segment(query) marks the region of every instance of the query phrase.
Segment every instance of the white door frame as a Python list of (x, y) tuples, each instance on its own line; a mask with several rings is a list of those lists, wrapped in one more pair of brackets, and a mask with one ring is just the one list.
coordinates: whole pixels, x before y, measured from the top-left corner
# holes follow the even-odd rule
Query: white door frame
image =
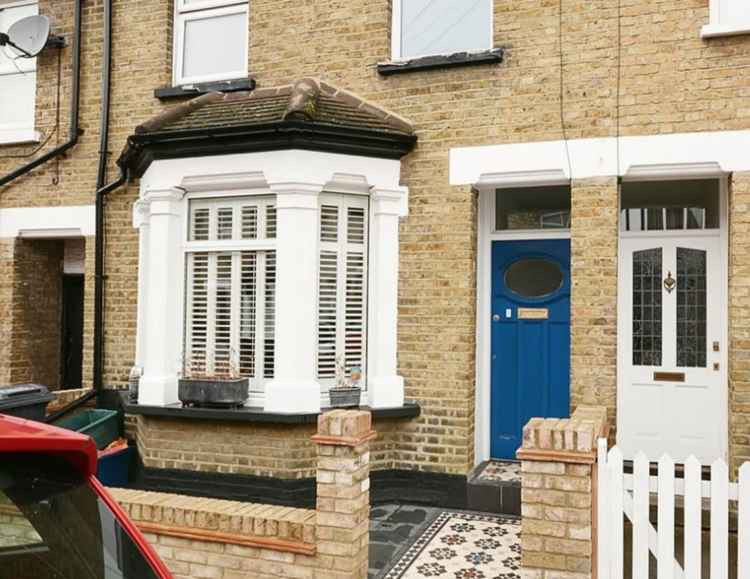
[[(496, 190), (502, 188), (536, 186), (540, 183), (531, 181), (527, 183), (509, 185), (505, 184), (485, 185), (475, 188), (478, 199), (478, 210), (476, 278), (477, 282), (475, 385), (475, 439), (474, 466), (490, 459), (491, 403), (491, 334), (492, 246), (493, 241), (560, 239), (571, 239), (570, 230), (528, 230), (496, 231), (494, 225), (496, 210)], [(544, 182), (549, 185), (570, 184), (566, 179), (558, 182)]]
[[(714, 176), (719, 182), (719, 200), (720, 224), (719, 229), (709, 230), (657, 231), (638, 233), (621, 231), (619, 222), (621, 206), (621, 194), (618, 194), (618, 301), (617, 312), (618, 316), (617, 329), (617, 425), (621, 423), (622, 401), (622, 391), (626, 384), (626, 378), (623, 341), (621, 337), (621, 325), (631, 315), (625, 309), (623, 282), (619, 273), (624, 256), (620, 239), (627, 238), (646, 238), (716, 237), (720, 239), (720, 254), (721, 298), (720, 330), (721, 338), (720, 367), (721, 401), (719, 418), (724, 427), (720, 431), (720, 443), (725, 461), (728, 457), (728, 435), (729, 425), (728, 392), (729, 334), (729, 313), (728, 296), (729, 280), (728, 259), (729, 255), (728, 232), (728, 191), (729, 175), (725, 173), (718, 173)], [(695, 175), (687, 175), (683, 172), (677, 173), (664, 171), (643, 176), (622, 179), (630, 182), (643, 181), (692, 179)]]

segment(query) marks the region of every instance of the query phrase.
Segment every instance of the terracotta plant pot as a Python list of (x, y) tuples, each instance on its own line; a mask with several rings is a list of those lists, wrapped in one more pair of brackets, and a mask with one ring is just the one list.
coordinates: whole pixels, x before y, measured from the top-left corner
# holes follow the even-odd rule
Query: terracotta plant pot
[(178, 385), (178, 398), (184, 406), (228, 408), (243, 406), (249, 395), (249, 381), (246, 377), (237, 379), (180, 379)]

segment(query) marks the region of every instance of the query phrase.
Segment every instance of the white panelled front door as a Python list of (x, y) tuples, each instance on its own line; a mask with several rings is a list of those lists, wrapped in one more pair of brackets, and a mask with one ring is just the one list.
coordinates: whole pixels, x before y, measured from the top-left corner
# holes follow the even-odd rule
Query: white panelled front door
[(621, 237), (620, 244), (618, 337), (619, 341), (618, 381), (618, 422), (617, 441), (628, 459), (642, 449), (653, 462), (666, 452), (679, 461), (692, 454), (705, 464), (725, 455), (724, 433), (726, 429), (724, 408), (726, 375), (723, 363), (726, 297), (720, 237), (700, 234), (693, 236), (671, 236)]

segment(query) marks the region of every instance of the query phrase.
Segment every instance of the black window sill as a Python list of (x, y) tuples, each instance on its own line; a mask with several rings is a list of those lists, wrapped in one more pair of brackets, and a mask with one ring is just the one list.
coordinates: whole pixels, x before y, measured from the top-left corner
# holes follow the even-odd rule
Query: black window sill
[(495, 48), (484, 52), (465, 52), (443, 55), (422, 57), (404, 61), (394, 61), (378, 63), (377, 68), (379, 74), (384, 76), (430, 70), (480, 65), (498, 64), (503, 62), (504, 48)]
[(254, 78), (247, 78), (227, 81), (201, 83), (190, 85), (162, 87), (154, 90), (154, 96), (161, 100), (166, 100), (187, 97), (193, 97), (215, 91), (222, 92), (253, 91), (255, 88), (256, 83)]
[[(318, 413), (275, 413), (267, 412), (259, 407), (245, 407), (232, 409), (183, 407), (179, 403), (166, 406), (153, 406), (130, 403), (127, 392), (122, 392), (121, 397), (123, 409), (126, 414), (172, 418), (257, 423), (294, 424), (312, 424), (317, 422)], [(406, 402), (404, 406), (391, 408), (373, 409), (372, 414), (374, 419), (401, 418), (417, 418), (421, 413), (421, 408), (417, 402)], [(360, 407), (361, 410), (369, 410), (369, 407)]]

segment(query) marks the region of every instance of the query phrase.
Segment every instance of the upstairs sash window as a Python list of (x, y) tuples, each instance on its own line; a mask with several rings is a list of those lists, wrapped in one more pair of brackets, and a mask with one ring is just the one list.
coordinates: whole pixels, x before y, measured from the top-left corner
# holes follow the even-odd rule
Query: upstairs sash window
[(248, 64), (248, 0), (176, 0), (174, 82), (178, 85), (200, 82), (227, 80), (246, 77)]
[(366, 198), (349, 195), (327, 195), (321, 197), (320, 217), (318, 307), (318, 356), (317, 365), (318, 377), (325, 388), (335, 383), (337, 359), (343, 366), (346, 376), (351, 376), (353, 369), (358, 368), (365, 377), (367, 301), (367, 278), (368, 202)]
[(273, 197), (196, 200), (190, 202), (188, 238), (186, 254), (187, 277), (186, 283), (185, 342), (184, 374), (188, 377), (247, 377), (251, 379), (251, 391), (262, 392), (265, 381), (274, 377), (276, 285), (276, 210)]
[[(36, 58), (19, 57), (22, 53), (7, 45), (0, 48), (0, 143), (18, 142), (31, 140), (35, 119), (36, 75)], [(0, 32), (5, 32), (18, 20), (38, 13), (37, 1), (8, 1), (0, 0)]]
[(445, 55), (461, 52), (487, 50), (492, 48), (492, 0), (394, 0), (393, 34), (394, 38), (394, 58), (413, 58), (432, 55)]

